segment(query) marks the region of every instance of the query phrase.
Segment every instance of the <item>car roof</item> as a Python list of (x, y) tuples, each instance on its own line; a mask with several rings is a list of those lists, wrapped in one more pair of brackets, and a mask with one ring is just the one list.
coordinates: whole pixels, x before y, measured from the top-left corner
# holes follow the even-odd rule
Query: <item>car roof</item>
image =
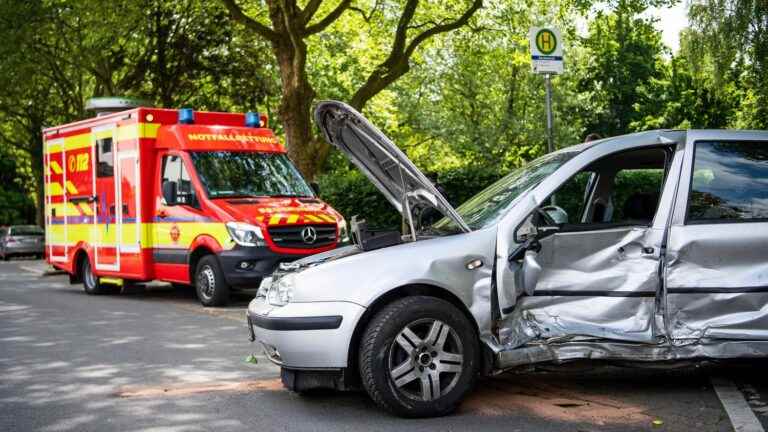
[(573, 145), (557, 150), (557, 152), (580, 152), (596, 146), (608, 146), (621, 144), (626, 141), (630, 141), (634, 142), (636, 147), (653, 146), (664, 143), (683, 142), (688, 134), (692, 134), (696, 136), (703, 136), (710, 135), (715, 139), (732, 139), (736, 138), (751, 139), (758, 137), (768, 140), (768, 131), (758, 130), (716, 129), (656, 129), (615, 136)]

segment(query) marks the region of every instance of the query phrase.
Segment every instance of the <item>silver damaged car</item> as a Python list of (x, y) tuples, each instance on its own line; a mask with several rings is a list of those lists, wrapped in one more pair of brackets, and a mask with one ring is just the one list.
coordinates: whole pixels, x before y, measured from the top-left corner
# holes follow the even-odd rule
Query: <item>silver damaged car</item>
[(572, 146), (544, 156), (517, 169), (455, 209), (391, 141), (350, 106), (334, 101), (320, 103), (314, 116), (326, 139), (349, 158), (403, 215), (403, 232), (377, 232), (358, 219), (351, 226), (355, 244), (284, 265), (271, 278), (265, 279), (246, 313), (252, 339), (263, 346), (269, 358), (281, 366), (283, 385), (299, 393), (319, 386), (340, 390), (363, 387), (378, 405), (398, 415), (414, 417), (444, 415), (456, 408), (480, 374), (492, 374), (519, 366), (596, 359), (641, 366), (663, 361), (762, 357), (768, 354), (768, 133), (763, 131), (679, 130), (649, 131)]

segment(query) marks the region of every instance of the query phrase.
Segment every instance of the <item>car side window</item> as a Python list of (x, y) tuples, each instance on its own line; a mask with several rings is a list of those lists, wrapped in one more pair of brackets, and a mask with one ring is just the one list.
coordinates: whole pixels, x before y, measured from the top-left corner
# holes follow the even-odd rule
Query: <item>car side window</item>
[(619, 171), (615, 176), (611, 199), (613, 206), (613, 211), (610, 218), (610, 223), (630, 223), (635, 222), (648, 223), (652, 220), (658, 206), (664, 178), (664, 167), (652, 169), (629, 169)]
[(690, 223), (735, 222), (768, 220), (768, 142), (726, 141), (695, 142), (694, 161), (686, 220)]
[(580, 222), (588, 200), (591, 187), (597, 174), (593, 172), (584, 170), (578, 173), (561, 186), (555, 194), (548, 199), (542, 207), (556, 206), (563, 210), (562, 219), (556, 222), (574, 224)]
[(193, 205), (195, 201), (195, 196), (193, 187), (188, 173), (184, 165), (183, 160), (179, 155), (167, 155), (163, 157), (162, 181), (161, 185), (168, 182), (175, 184), (177, 195), (179, 202)]
[(586, 230), (607, 228), (619, 225), (651, 225), (657, 209), (665, 177), (667, 162), (667, 150), (663, 148), (644, 148), (614, 154), (594, 162), (564, 183), (561, 187), (540, 206), (556, 222), (563, 225), (564, 230)]

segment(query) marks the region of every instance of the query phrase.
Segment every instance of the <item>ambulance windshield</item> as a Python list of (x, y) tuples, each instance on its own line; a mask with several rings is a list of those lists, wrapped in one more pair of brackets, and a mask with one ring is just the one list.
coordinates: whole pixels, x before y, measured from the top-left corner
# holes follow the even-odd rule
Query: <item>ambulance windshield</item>
[(224, 151), (191, 152), (192, 159), (196, 170), (209, 198), (256, 197), (268, 196), (273, 197), (310, 197), (314, 196), (313, 192), (299, 172), (285, 154), (277, 153), (268, 153)]

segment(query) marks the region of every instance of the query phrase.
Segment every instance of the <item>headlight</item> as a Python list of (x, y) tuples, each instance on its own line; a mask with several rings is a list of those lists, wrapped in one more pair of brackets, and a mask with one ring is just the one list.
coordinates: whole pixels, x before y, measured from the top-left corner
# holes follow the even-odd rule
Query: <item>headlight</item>
[(268, 292), (272, 283), (272, 279), (271, 277), (267, 277), (265, 278), (264, 278), (259, 286), (256, 296), (256, 298), (266, 298), (268, 294)]
[(345, 219), (343, 218), (342, 217), (338, 224), (339, 230), (339, 243), (341, 243), (345, 244), (349, 242), (349, 231), (347, 223)]
[(245, 223), (239, 222), (228, 222), (226, 225), (228, 231), (231, 237), (238, 245), (245, 246), (263, 246), (266, 244), (264, 240), (263, 233), (259, 227)]
[(292, 300), (293, 296), (293, 275), (289, 274), (279, 279), (276, 283), (272, 283), (267, 296), (268, 303), (275, 306), (284, 306)]

